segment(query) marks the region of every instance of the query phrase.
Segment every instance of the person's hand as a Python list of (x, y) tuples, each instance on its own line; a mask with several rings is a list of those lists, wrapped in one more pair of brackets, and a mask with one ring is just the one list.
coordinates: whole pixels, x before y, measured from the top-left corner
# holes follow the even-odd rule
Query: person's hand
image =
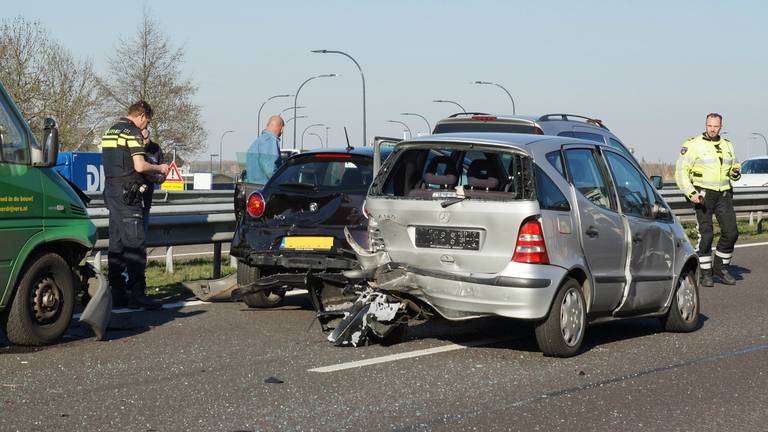
[(160, 170), (163, 175), (167, 174), (169, 167), (167, 164), (162, 164), (158, 167), (160, 167)]
[(696, 193), (691, 197), (691, 201), (696, 204), (701, 204), (703, 201), (703, 196), (698, 193)]
[(740, 175), (740, 169), (739, 167), (735, 167), (731, 169), (732, 175), (733, 177)]

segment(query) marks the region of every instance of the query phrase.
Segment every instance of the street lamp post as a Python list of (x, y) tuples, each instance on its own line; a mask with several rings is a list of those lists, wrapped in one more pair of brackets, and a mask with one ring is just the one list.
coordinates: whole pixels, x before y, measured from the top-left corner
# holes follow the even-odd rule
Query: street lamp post
[(286, 94), (280, 94), (282, 95), (277, 95), (269, 97), (267, 100), (262, 103), (258, 111), (257, 118), (257, 133), (261, 133), (260, 124), (260, 116), (262, 109), (267, 102), (275, 98), (290, 97), (294, 95)]
[(362, 110), (363, 118), (363, 146), (365, 147), (367, 143), (366, 116), (366, 99), (365, 84), (365, 80), (362, 68), (356, 60), (350, 55), (346, 53), (341, 51), (331, 50), (312, 50), (313, 53), (326, 53), (339, 54), (345, 56), (351, 60), (357, 67), (360, 73), (361, 78), (362, 82), (362, 92), (363, 112)]
[(301, 140), (301, 149), (303, 152), (304, 146), (304, 137), (308, 129), (318, 126), (325, 126), (325, 124), (312, 124), (308, 126), (303, 130)]
[(438, 103), (449, 103), (453, 104), (457, 106), (461, 109), (463, 113), (467, 113), (467, 112), (463, 107), (463, 106), (456, 102), (455, 101), (438, 99), (439, 100), (433, 100), (433, 102)]
[(498, 87), (505, 91), (512, 103), (513, 110), (512, 114), (515, 115), (516, 113), (515, 103), (513, 98), (511, 94), (506, 88), (499, 84), (494, 82), (484, 81), (474, 81), (474, 84), (487, 85), (493, 85)]
[(325, 143), (327, 147), (329, 144), (329, 136), (328, 132), (330, 128), (331, 127), (326, 126), (325, 129)]
[(408, 133), (410, 138), (414, 137), (413, 136), (411, 129), (407, 126), (407, 124), (401, 121), (393, 120), (387, 120), (387, 122), (400, 124), (404, 126), (406, 129)]
[(428, 121), (425, 117), (421, 115), (416, 113), (404, 112), (405, 113), (401, 113), (401, 115), (408, 116), (415, 116), (419, 117), (424, 120), (427, 126), (427, 134), (431, 133), (432, 130), (430, 125)]
[[(326, 74), (313, 76), (305, 80), (298, 88), (294, 96), (294, 103), (293, 107), (294, 117), (292, 118), (297, 119), (297, 102), (299, 93), (303, 86), (313, 79), (327, 77), (335, 77), (340, 75), (333, 73), (331, 74)], [(293, 126), (293, 149), (297, 148), (296, 147), (296, 134), (297, 120)]]
[(323, 148), (323, 141), (322, 137), (318, 134), (313, 132), (311, 132), (306, 135), (313, 135), (319, 138), (320, 144), (320, 148)]
[(213, 162), (213, 158), (219, 156), (219, 154), (210, 154), (210, 167), (209, 171), (212, 175), (213, 171), (212, 170)]
[[(226, 134), (231, 133), (236, 131), (233, 130), (228, 130), (224, 132), (223, 132), (220, 139), (220, 151), (219, 155), (224, 155), (223, 154), (223, 139)], [(220, 162), (219, 171), (222, 172), (222, 157), (220, 156)]]
[(768, 139), (766, 139), (765, 135), (764, 135), (761, 133), (753, 132), (752, 135), (756, 136), (760, 136), (764, 141), (766, 148), (766, 155), (768, 155)]
[[(292, 110), (295, 108), (292, 106), (289, 107), (281, 111), (281, 115), (290, 110)], [(306, 106), (297, 106), (296, 109), (302, 109), (306, 108)]]

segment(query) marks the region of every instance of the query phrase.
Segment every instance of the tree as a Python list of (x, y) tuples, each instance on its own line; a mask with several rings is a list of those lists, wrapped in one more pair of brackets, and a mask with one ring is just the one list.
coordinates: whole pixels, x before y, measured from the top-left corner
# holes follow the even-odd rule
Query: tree
[(102, 81), (102, 89), (109, 102), (105, 106), (104, 114), (114, 116), (123, 115), (130, 104), (141, 99), (145, 100), (153, 107), (155, 114), (150, 125), (152, 136), (163, 148), (167, 155), (175, 145), (178, 152), (187, 156), (193, 156), (204, 149), (207, 135), (201, 120), (201, 108), (191, 100), (198, 90), (191, 80), (182, 76), (181, 67), (184, 61), (184, 49), (172, 47), (168, 38), (160, 31), (158, 23), (150, 18), (145, 10), (142, 22), (134, 38), (127, 40), (121, 38), (115, 47), (114, 55), (109, 58), (109, 79)]
[(98, 82), (91, 62), (77, 59), (57, 42), (53, 40), (39, 22), (29, 21), (22, 17), (18, 17), (10, 21), (3, 20), (0, 24), (0, 79), (38, 138), (42, 135), (43, 118), (50, 116), (55, 118), (59, 126), (62, 149), (71, 150), (93, 141), (93, 132), (97, 122), (97, 108), (99, 104)]

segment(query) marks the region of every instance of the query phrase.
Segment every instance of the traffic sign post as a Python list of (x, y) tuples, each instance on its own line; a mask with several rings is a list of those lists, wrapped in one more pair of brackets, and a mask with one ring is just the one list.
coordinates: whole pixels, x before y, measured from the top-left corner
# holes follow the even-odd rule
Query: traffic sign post
[(184, 191), (184, 181), (174, 161), (170, 165), (168, 171), (166, 175), (165, 181), (160, 188), (164, 190), (177, 191)]

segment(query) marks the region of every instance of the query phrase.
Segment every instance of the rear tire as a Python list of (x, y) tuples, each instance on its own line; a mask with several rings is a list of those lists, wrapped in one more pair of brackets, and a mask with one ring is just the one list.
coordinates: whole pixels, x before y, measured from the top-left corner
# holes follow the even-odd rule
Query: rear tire
[[(249, 308), (273, 308), (280, 305), (285, 295), (285, 292), (261, 291), (261, 292), (247, 294), (243, 297), (243, 301)], [(251, 266), (240, 261), (237, 267), (237, 281), (239, 286), (247, 285), (256, 281), (261, 277), (261, 271), (259, 267)]]
[(662, 319), (662, 323), (666, 331), (671, 332), (692, 332), (698, 328), (700, 307), (700, 303), (697, 280), (693, 271), (688, 271), (680, 276), (669, 311)]
[(560, 288), (550, 308), (547, 318), (535, 328), (535, 333), (538, 345), (545, 356), (564, 357), (570, 357), (579, 353), (583, 341), (586, 328), (586, 310), (584, 297), (579, 283), (573, 279), (567, 279)]
[(75, 285), (74, 276), (68, 263), (60, 256), (54, 253), (46, 253), (32, 256), (28, 264), (22, 271), (24, 275), (16, 286), (14, 297), (9, 310), (0, 317), (0, 324), (10, 342), (19, 345), (41, 345), (54, 343), (62, 336), (69, 326), (72, 316), (75, 297)]

